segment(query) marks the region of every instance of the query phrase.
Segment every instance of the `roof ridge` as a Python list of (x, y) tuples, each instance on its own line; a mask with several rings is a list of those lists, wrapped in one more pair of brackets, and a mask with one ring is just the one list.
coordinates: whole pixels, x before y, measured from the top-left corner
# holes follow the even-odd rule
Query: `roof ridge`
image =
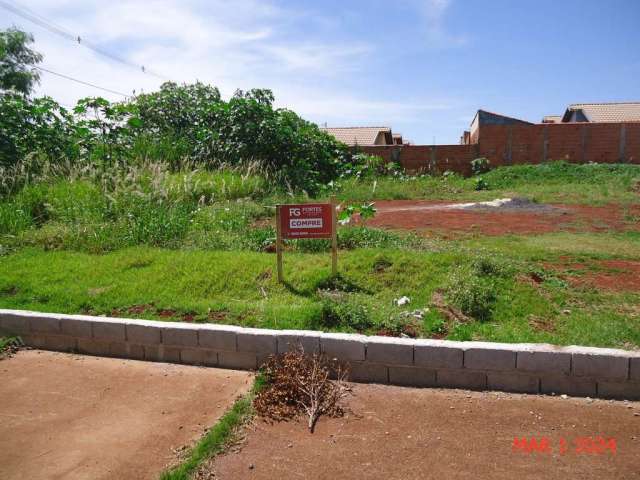
[(569, 107), (577, 106), (592, 105), (640, 105), (640, 101), (625, 101), (623, 102), (606, 102), (578, 103), (570, 104)]

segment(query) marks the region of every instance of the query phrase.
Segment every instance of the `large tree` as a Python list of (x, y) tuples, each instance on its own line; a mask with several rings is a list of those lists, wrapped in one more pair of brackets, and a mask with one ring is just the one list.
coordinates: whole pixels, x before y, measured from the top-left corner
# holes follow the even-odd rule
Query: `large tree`
[(0, 32), (0, 90), (18, 92), (24, 95), (29, 95), (34, 87), (39, 82), (39, 75), (38, 71), (34, 66), (42, 60), (42, 55), (28, 47), (34, 40), (32, 35), (13, 27)]

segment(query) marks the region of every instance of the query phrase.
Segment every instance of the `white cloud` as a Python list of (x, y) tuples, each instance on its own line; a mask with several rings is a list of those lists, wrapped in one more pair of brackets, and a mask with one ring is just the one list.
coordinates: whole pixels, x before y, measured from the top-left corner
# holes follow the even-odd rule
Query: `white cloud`
[[(278, 105), (287, 107), (314, 121), (343, 122), (347, 124), (368, 124), (419, 121), (427, 114), (454, 108), (457, 103), (435, 98), (382, 98), (375, 89), (356, 89), (344, 79), (379, 75), (370, 65), (385, 52), (385, 44), (376, 45), (376, 35), (371, 35), (364, 39), (351, 37), (347, 29), (337, 28), (339, 14), (322, 14), (282, 7), (265, 0), (113, 0), (107, 3), (101, 0), (32, 0), (27, 8), (101, 48), (178, 82), (192, 82), (198, 80), (218, 86), (225, 97), (239, 88), (272, 88)], [(127, 93), (156, 90), (162, 82), (158, 78), (105, 58), (93, 51), (41, 28), (15, 15), (3, 11), (0, 28), (14, 24), (33, 33), (36, 38), (35, 48), (44, 54), (43, 67), (111, 89)], [(38, 93), (52, 96), (63, 104), (73, 105), (78, 98), (100, 95), (117, 101), (120, 97), (44, 73)], [(426, 0), (415, 6), (425, 22), (429, 42), (441, 45), (459, 42), (460, 38), (446, 32), (443, 20), (449, 6), (449, 0)]]
[(467, 38), (462, 35), (457, 35), (448, 31), (445, 26), (445, 19), (448, 10), (452, 4), (452, 0), (418, 0), (416, 6), (424, 19), (425, 29), (428, 44), (427, 46), (436, 48), (461, 46), (467, 44)]

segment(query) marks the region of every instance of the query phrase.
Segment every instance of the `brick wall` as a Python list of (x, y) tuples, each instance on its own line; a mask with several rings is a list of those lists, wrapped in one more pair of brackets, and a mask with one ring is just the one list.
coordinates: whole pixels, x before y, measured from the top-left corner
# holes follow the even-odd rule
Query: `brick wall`
[(600, 163), (633, 163), (640, 164), (640, 122), (632, 123), (581, 123), (518, 125), (481, 125), (477, 144), (463, 145), (409, 146), (385, 146), (361, 147), (366, 153), (380, 156), (386, 160), (398, 162), (409, 172), (431, 172), (440, 173), (449, 170), (465, 175), (470, 175), (470, 160), (479, 157), (487, 157), (493, 166), (524, 164), (534, 164), (554, 160), (564, 160), (577, 163), (595, 162)]

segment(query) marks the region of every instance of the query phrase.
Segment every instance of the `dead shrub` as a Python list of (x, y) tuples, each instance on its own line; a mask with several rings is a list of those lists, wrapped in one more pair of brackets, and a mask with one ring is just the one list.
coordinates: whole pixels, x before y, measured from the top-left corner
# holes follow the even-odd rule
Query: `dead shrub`
[(254, 400), (254, 408), (261, 417), (276, 421), (289, 420), (301, 414), (308, 415), (308, 429), (313, 433), (316, 422), (321, 415), (336, 417), (344, 413), (340, 403), (349, 391), (346, 381), (348, 374), (348, 369), (338, 362), (320, 354), (306, 355), (300, 346), (298, 349), (276, 356), (271, 356), (261, 369), (265, 379), (265, 385), (256, 396)]

